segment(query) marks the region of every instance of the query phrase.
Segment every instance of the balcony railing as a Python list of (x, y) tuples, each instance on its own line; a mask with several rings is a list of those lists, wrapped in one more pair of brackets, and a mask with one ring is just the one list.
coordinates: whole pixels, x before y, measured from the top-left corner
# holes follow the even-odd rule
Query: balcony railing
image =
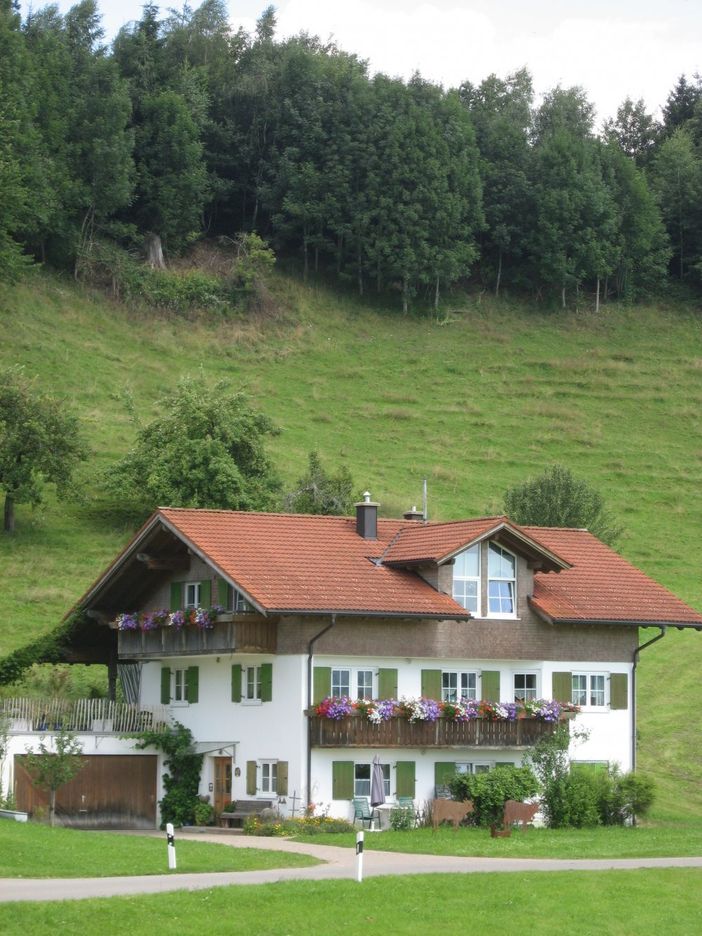
[(434, 722), (423, 721), (411, 722), (401, 717), (394, 717), (374, 725), (364, 716), (351, 716), (338, 720), (312, 715), (310, 719), (311, 745), (316, 748), (423, 747), (468, 747), (517, 748), (531, 746), (542, 737), (553, 733), (556, 724), (535, 718), (520, 718), (514, 721), (480, 718), (459, 722), (440, 717)]
[(160, 730), (171, 724), (169, 708), (163, 705), (141, 706), (101, 699), (81, 699), (77, 700), (17, 698), (0, 700), (0, 718), (6, 721), (10, 734), (51, 732), (63, 728), (78, 733), (123, 735), (148, 730)]
[(120, 659), (138, 659), (201, 654), (240, 652), (275, 652), (277, 645), (277, 626), (275, 622), (252, 614), (220, 615), (213, 628), (206, 629), (190, 626), (179, 628), (160, 628), (152, 630), (126, 630), (118, 632), (118, 651)]

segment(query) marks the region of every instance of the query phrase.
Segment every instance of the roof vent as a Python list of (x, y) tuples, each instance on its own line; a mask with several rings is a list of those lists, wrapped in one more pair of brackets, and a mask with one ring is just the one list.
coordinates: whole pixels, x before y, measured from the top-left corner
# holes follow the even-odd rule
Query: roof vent
[(416, 520), (414, 521), (424, 520), (424, 515), (423, 511), (419, 511), (415, 504), (411, 509), (403, 513), (403, 518), (406, 520)]
[(377, 515), (379, 504), (370, 500), (370, 492), (366, 491), (363, 496), (364, 500), (355, 504), (356, 512), (356, 531), (358, 535), (365, 539), (377, 540)]

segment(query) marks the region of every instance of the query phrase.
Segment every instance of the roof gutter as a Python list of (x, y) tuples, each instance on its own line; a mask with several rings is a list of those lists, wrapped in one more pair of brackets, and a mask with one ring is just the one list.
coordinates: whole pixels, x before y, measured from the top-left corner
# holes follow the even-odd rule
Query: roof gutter
[(641, 651), (649, 647), (664, 637), (666, 633), (666, 626), (662, 625), (658, 625), (660, 629), (660, 633), (645, 643), (638, 646), (634, 651), (632, 661), (632, 728), (631, 732), (632, 738), (632, 749), (631, 754), (632, 772), (636, 769), (637, 740), (636, 735), (637, 731), (636, 688), (636, 672)]
[(310, 804), (312, 795), (311, 782), (312, 767), (311, 763), (312, 759), (312, 726), (310, 712), (312, 704), (312, 678), (313, 670), (312, 666), (314, 646), (317, 641), (334, 627), (336, 620), (336, 613), (332, 613), (330, 623), (311, 638), (308, 644), (307, 673), (307, 724), (308, 728), (307, 735), (306, 769), (306, 780), (307, 798), (305, 806)]

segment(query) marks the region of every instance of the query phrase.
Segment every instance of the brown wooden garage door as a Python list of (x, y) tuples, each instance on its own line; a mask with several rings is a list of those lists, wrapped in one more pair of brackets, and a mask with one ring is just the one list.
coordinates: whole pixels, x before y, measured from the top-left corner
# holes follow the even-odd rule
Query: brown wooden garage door
[[(64, 825), (109, 828), (153, 828), (156, 823), (157, 759), (156, 755), (92, 755), (82, 757), (84, 765), (74, 779), (57, 791), (57, 821)], [(32, 813), (38, 806), (48, 811), (49, 793), (35, 788), (23, 762), (24, 755), (15, 755), (15, 793), (17, 808)]]

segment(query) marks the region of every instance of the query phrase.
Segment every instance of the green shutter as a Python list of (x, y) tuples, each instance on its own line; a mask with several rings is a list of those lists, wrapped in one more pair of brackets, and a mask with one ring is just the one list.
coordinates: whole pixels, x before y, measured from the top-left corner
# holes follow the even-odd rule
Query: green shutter
[(257, 761), (247, 761), (246, 768), (246, 793), (251, 796), (255, 796), (257, 791)]
[(331, 695), (331, 667), (322, 667), (315, 666), (313, 677), (313, 704), (318, 704), (325, 698)]
[(272, 701), (272, 663), (266, 663), (260, 665), (260, 675), (261, 697), (262, 702), (268, 702)]
[(456, 772), (456, 767), (454, 762), (435, 762), (435, 787), (437, 788), (446, 787), (450, 779), (452, 779)]
[(440, 700), (442, 695), (442, 675), (441, 670), (421, 670), (421, 697)]
[(186, 681), (187, 701), (190, 703), (198, 703), (199, 687), (199, 666), (192, 666), (187, 668), (186, 673)]
[(234, 664), (231, 669), (231, 701), (236, 703), (241, 702), (242, 692), (242, 666), (239, 664)]
[(161, 669), (161, 704), (169, 705), (170, 701), (171, 677), (170, 668), (166, 667)]
[(569, 703), (572, 701), (572, 672), (554, 672), (552, 675), (552, 698), (558, 702)]
[(288, 796), (288, 762), (284, 761), (277, 761), (277, 786), (276, 791), (279, 796)]
[(496, 702), (500, 701), (500, 671), (482, 671), (482, 686), (481, 690), (482, 700), (487, 701)]
[(612, 673), (610, 679), (610, 710), (628, 709), (628, 674), (624, 673)]
[(353, 799), (354, 789), (354, 761), (334, 761), (332, 764), (332, 798), (335, 800), (349, 800)]
[(200, 581), (200, 606), (204, 608), (210, 608), (212, 604), (212, 584), (210, 579)]
[(171, 582), (170, 587), (170, 610), (173, 611), (182, 609), (183, 605), (183, 582)]
[(395, 668), (379, 669), (378, 680), (378, 698), (383, 699), (396, 699), (398, 688), (398, 670)]
[(229, 609), (229, 585), (222, 577), (217, 577), (217, 600), (219, 605), (225, 609)]
[(415, 794), (415, 761), (398, 761), (396, 765), (396, 795), (399, 797), (410, 797), (414, 800)]

